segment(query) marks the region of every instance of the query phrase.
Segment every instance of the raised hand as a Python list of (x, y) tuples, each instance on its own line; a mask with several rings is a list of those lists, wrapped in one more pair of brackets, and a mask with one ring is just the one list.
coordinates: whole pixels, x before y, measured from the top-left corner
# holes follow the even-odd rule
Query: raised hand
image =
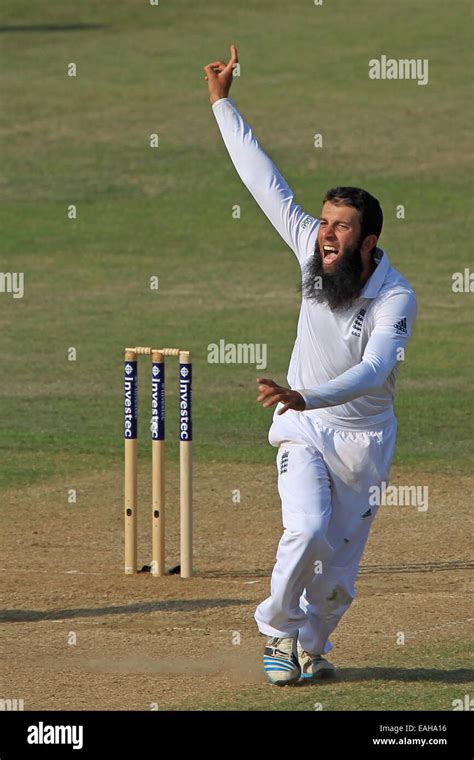
[(211, 104), (222, 98), (227, 98), (232, 83), (233, 75), (233, 70), (238, 61), (238, 55), (235, 45), (230, 45), (231, 57), (227, 65), (222, 61), (215, 61), (206, 65), (204, 68), (206, 74), (205, 78), (208, 82), (209, 95)]

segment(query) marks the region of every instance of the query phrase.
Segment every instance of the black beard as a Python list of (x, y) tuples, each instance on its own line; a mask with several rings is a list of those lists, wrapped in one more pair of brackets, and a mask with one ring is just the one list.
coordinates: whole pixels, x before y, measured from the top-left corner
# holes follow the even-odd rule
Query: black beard
[(362, 240), (358, 240), (355, 244), (347, 249), (340, 260), (335, 263), (330, 273), (323, 269), (322, 258), (318, 242), (317, 240), (313, 256), (305, 267), (302, 289), (303, 296), (312, 301), (326, 305), (332, 310), (344, 310), (350, 307), (359, 296), (361, 289), (362, 262), (360, 248)]

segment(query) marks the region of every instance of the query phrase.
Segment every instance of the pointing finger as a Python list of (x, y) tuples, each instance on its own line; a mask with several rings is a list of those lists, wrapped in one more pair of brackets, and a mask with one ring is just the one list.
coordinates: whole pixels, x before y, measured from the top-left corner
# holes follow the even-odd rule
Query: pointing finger
[(237, 52), (235, 46), (231, 45), (231, 57), (226, 67), (225, 68), (226, 73), (227, 73), (231, 72), (237, 63), (238, 61)]

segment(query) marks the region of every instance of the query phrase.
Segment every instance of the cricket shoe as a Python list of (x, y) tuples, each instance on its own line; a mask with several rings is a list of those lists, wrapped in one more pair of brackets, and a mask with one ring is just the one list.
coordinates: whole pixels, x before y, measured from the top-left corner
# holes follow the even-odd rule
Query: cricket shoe
[(301, 674), (300, 681), (310, 682), (333, 678), (336, 676), (336, 670), (334, 665), (326, 660), (322, 655), (317, 655), (306, 652), (298, 642), (297, 651)]
[(264, 650), (264, 656), (263, 661), (265, 674), (267, 679), (271, 684), (281, 686), (289, 685), (298, 682), (301, 674), (296, 647), (296, 637), (274, 638), (269, 637)]

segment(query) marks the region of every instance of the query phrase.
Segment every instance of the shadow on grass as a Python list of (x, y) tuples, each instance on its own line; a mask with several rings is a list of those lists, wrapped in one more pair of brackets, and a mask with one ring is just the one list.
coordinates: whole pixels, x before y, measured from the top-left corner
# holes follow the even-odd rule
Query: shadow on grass
[(107, 24), (97, 24), (77, 23), (75, 24), (48, 24), (26, 25), (6, 25), (0, 26), (0, 33), (19, 32), (38, 32), (82, 31), (107, 28), (111, 26)]
[(337, 668), (337, 678), (325, 679), (310, 683), (302, 681), (297, 684), (297, 688), (330, 685), (341, 683), (357, 683), (374, 681), (401, 682), (428, 682), (451, 683), (464, 683), (472, 682), (474, 678), (474, 669), (466, 668), (450, 669), (420, 668), (380, 667), (369, 667), (367, 668)]
[(232, 599), (197, 599), (195, 600), (175, 600), (141, 603), (101, 608), (83, 608), (61, 609), (41, 611), (27, 610), (0, 610), (0, 623), (29, 622), (52, 620), (125, 614), (143, 614), (155, 612), (187, 612), (206, 609), (230, 607), (250, 604), (250, 600)]

